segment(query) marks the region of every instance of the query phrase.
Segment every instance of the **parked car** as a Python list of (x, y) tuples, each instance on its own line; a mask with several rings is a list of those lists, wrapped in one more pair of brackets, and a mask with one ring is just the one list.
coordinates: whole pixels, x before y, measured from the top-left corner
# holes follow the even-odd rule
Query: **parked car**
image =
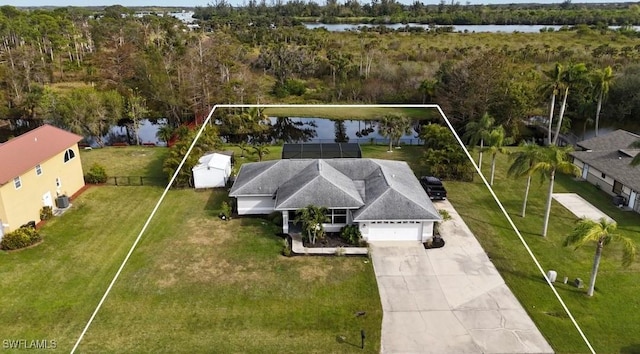
[(424, 176), (420, 178), (420, 182), (422, 186), (428, 195), (432, 200), (442, 200), (447, 198), (447, 192), (441, 181), (437, 178), (432, 176)]

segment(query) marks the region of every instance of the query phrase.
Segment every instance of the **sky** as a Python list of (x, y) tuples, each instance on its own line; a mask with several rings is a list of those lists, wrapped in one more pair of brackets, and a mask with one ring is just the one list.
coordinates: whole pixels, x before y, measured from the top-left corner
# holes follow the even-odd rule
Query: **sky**
[[(199, 6), (203, 7), (215, 1), (211, 0), (123, 0), (119, 1), (115, 0), (93, 0), (91, 1), (81, 0), (0, 0), (0, 5), (9, 5), (17, 7), (62, 6), (75, 6), (79, 7), (88, 6), (99, 6), (122, 5), (128, 7), (146, 6), (181, 7), (192, 7)], [(526, 3), (561, 3), (563, 0), (470, 0), (469, 3), (473, 5), (484, 4)], [(572, 3), (608, 3), (625, 2), (619, 0), (573, 0)], [(234, 5), (240, 5), (246, 2), (245, 0), (227, 0)], [(421, 0), (426, 4), (438, 4), (440, 0)], [(401, 3), (412, 3), (414, 0), (400, 0)], [(466, 0), (459, 0), (460, 4), (467, 4)], [(314, 0), (318, 3), (324, 3), (324, 0)], [(368, 0), (360, 0), (361, 3), (366, 3)]]

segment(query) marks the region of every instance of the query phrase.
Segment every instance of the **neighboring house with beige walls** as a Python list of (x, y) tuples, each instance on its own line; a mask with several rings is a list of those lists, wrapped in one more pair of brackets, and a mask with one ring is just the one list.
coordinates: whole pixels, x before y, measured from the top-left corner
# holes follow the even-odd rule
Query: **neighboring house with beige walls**
[(50, 206), (55, 209), (55, 199), (62, 195), (71, 196), (84, 186), (83, 172), (77, 144), (83, 137), (49, 125), (45, 125), (12, 139), (0, 145), (0, 238), (6, 233), (14, 230), (31, 221), (39, 222), (40, 210), (45, 206)]

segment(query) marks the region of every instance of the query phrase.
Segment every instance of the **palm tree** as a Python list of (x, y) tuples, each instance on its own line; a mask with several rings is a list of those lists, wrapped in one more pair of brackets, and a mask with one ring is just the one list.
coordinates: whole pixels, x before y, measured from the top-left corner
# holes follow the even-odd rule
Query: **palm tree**
[[(636, 166), (640, 165), (640, 153), (639, 153), (632, 159), (631, 164), (632, 166)], [(638, 140), (630, 145), (631, 148), (635, 148), (640, 149), (640, 140)]]
[(325, 221), (328, 210), (324, 207), (320, 207), (312, 205), (308, 205), (307, 207), (300, 209), (296, 212), (296, 217), (293, 222), (296, 224), (302, 223), (303, 229), (307, 232), (308, 240), (313, 244), (315, 244), (317, 238), (324, 238), (324, 231), (323, 224)]
[(611, 66), (607, 66), (607, 67), (601, 70), (596, 70), (593, 77), (596, 90), (597, 94), (597, 104), (595, 120), (595, 136), (598, 136), (600, 114), (603, 100), (605, 99), (608, 94), (610, 86), (614, 78), (613, 72)]
[(235, 146), (239, 147), (241, 150), (241, 158), (245, 159), (245, 153), (249, 152), (249, 147), (246, 141), (241, 141), (240, 143)]
[(544, 222), (542, 236), (546, 237), (548, 229), (548, 225), (551, 207), (552, 197), (556, 172), (570, 173), (578, 177), (579, 171), (578, 167), (569, 161), (569, 154), (572, 150), (572, 146), (560, 147), (553, 144), (541, 149), (540, 160), (531, 168), (531, 173), (542, 173), (543, 177), (548, 177), (550, 181), (549, 186), (544, 218)]
[(383, 116), (379, 123), (378, 131), (380, 135), (384, 137), (389, 139), (389, 147), (388, 152), (392, 152), (393, 146), (393, 141), (398, 141), (403, 135), (412, 133), (411, 121), (408, 117), (395, 114), (389, 114), (384, 116)]
[(168, 144), (172, 137), (174, 133), (174, 128), (167, 124), (168, 125), (163, 125), (159, 127), (156, 133), (156, 136), (159, 140), (164, 142)]
[(486, 113), (477, 121), (472, 121), (466, 124), (465, 128), (465, 132), (462, 138), (468, 141), (469, 145), (474, 146), (480, 143), (480, 148), (478, 166), (481, 170), (482, 166), (482, 159), (484, 147), (484, 141), (488, 139), (488, 134), (492, 131), (494, 127), (495, 119)]
[(525, 142), (519, 146), (522, 148), (518, 151), (510, 155), (510, 159), (513, 161), (507, 173), (509, 176), (518, 177), (526, 175), (527, 177), (527, 182), (521, 215), (524, 219), (526, 213), (526, 209), (533, 171), (532, 170), (535, 165), (541, 160), (541, 151), (540, 146), (535, 143), (529, 142)]
[(637, 252), (636, 244), (629, 238), (615, 234), (617, 227), (616, 222), (602, 217), (599, 221), (584, 218), (579, 220), (576, 226), (564, 241), (563, 246), (573, 245), (576, 249), (589, 242), (596, 242), (596, 249), (587, 292), (587, 296), (593, 296), (597, 274), (604, 246), (613, 241), (619, 242), (622, 246), (623, 253), (622, 262), (623, 267), (628, 267), (635, 259)]
[(513, 141), (510, 137), (505, 137), (505, 132), (503, 126), (498, 126), (489, 133), (487, 141), (489, 145), (485, 150), (491, 154), (491, 166), (490, 185), (492, 186), (494, 181), (496, 158), (498, 153), (508, 154), (508, 150), (506, 149), (504, 145), (509, 144)]
[(258, 145), (252, 145), (253, 153), (254, 154), (258, 156), (258, 161), (262, 161), (265, 155), (269, 154), (270, 152), (269, 147), (268, 149), (267, 145), (262, 144), (258, 144)]
[(545, 86), (543, 86), (543, 90), (550, 94), (550, 106), (548, 122), (548, 143), (550, 143), (552, 138), (552, 125), (555, 107), (555, 101), (558, 94), (562, 86), (562, 82), (563, 68), (560, 63), (556, 63), (553, 69), (548, 71), (543, 72), (549, 80)]
[(570, 88), (581, 84), (586, 81), (586, 77), (587, 69), (585, 63), (579, 63), (575, 64), (571, 64), (564, 73), (563, 71), (562, 78), (562, 86), (564, 89), (563, 99), (553, 139), (552, 144), (557, 144), (564, 115), (566, 108), (567, 99), (568, 97)]

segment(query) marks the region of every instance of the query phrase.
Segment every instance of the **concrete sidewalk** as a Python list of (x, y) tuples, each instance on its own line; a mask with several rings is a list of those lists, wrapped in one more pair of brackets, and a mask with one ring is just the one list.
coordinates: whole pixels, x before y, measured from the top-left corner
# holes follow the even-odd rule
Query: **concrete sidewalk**
[(573, 193), (553, 193), (552, 197), (579, 218), (588, 218), (598, 222), (603, 217), (606, 219), (613, 222), (614, 220), (594, 206), (577, 194)]
[(437, 208), (447, 210), (453, 218), (441, 225), (441, 232), (447, 244), (442, 248), (425, 250), (420, 242), (371, 242), (371, 253), (383, 309), (382, 336), (382, 353), (552, 353), (553, 351), (520, 304), (508, 288), (480, 245), (448, 201), (437, 202)]

